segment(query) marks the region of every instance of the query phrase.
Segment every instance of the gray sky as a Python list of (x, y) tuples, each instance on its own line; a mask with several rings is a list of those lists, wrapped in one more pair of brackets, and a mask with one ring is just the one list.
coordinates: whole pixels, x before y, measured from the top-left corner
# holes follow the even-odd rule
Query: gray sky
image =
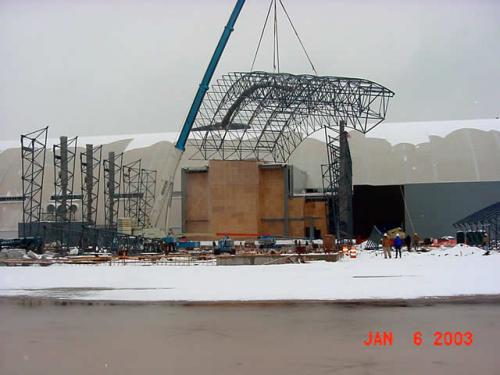
[[(172, 131), (180, 129), (207, 64), (234, 4), (234, 0), (71, 0), (0, 0), (0, 139), (16, 139), (20, 134), (49, 124), (51, 137), (62, 135), (90, 135)], [(382, 84), (396, 92), (387, 120), (393, 121), (445, 120), (495, 117), (500, 115), (500, 1), (492, 0), (345, 0), (286, 0), (285, 4), (320, 75), (334, 75), (367, 78)], [(214, 78), (226, 72), (249, 70), (269, 0), (247, 0)], [(280, 30), (281, 70), (293, 73), (312, 73), (290, 29), (280, 13)], [(272, 70), (271, 34), (268, 32), (256, 66), (257, 70)]]

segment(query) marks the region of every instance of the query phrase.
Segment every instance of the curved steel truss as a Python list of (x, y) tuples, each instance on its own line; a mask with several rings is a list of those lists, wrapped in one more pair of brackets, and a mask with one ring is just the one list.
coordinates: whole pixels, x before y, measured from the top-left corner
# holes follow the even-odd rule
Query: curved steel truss
[(191, 144), (195, 145), (198, 151), (194, 158), (213, 159), (246, 159), (269, 160), (276, 162), (286, 162), (297, 146), (311, 134), (323, 128), (335, 129), (342, 120), (346, 127), (365, 133), (384, 120), (387, 111), (389, 99), (395, 94), (390, 90), (374, 82), (364, 79), (260, 72), (240, 73), (226, 74), (214, 84), (208, 93), (199, 112), (191, 134)]

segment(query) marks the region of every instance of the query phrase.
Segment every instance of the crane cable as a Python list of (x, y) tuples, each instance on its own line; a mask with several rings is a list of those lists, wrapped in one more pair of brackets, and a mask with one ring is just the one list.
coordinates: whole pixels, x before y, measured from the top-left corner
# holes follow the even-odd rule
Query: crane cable
[(276, 70), (276, 66), (277, 66), (277, 70), (278, 74), (280, 72), (279, 55), (279, 51), (278, 30), (278, 24), (277, 7), (276, 0), (274, 0), (274, 23), (273, 44), (273, 69), (274, 73)]
[(269, 17), (273, 3), (274, 0), (271, 0), (267, 13), (265, 20), (260, 36), (256, 51), (255, 52), (253, 60), (250, 71), (254, 71), (253, 70), (256, 60), (261, 44), (265, 30)]
[(316, 76), (317, 75), (318, 75), (316, 70), (306, 49), (290, 17), (282, 1), (283, 0), (279, 0), (279, 1), (288, 20), (300, 44), (312, 69)]
[[(409, 221), (414, 233), (416, 233), (416, 229), (413, 221), (412, 216), (409, 209), (407, 204), (405, 195), (401, 184), (399, 187), (403, 202), (405, 210), (405, 212), (408, 216)], [(406, 228), (405, 229), (406, 231)]]
[(274, 20), (273, 37), (273, 70), (280, 72), (279, 50), (278, 33), (278, 20), (277, 1), (279, 1), (281, 7), (294, 32), (295, 35), (315, 75), (318, 75), (315, 67), (299, 35), (297, 30), (294, 25), (282, 1), (283, 0), (271, 0), (269, 5), (264, 24), (261, 31), (260, 36), (257, 47), (255, 52), (250, 71), (254, 70), (256, 60), (269, 19), (270, 14), (272, 9), (275, 11), (273, 16)]

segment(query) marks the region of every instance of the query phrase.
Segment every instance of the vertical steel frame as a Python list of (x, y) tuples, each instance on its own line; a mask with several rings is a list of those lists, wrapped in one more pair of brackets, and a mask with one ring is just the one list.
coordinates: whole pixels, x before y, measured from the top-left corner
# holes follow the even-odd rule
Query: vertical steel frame
[(74, 198), (74, 174), (76, 161), (77, 137), (69, 139), (65, 136), (60, 136), (60, 143), (53, 145), (54, 179), (54, 194), (53, 198), (56, 204), (55, 215), (55, 221), (62, 222), (74, 221), (74, 214), (71, 210), (72, 203)]
[(139, 208), (139, 219), (138, 224), (142, 227), (151, 227), (151, 214), (154, 204), (156, 193), (157, 170), (141, 169), (141, 186), (140, 191), (142, 194), (141, 202)]
[[(40, 222), (42, 214), (42, 193), (44, 174), (48, 126), (30, 133), (21, 135), (22, 176), (23, 204), (23, 220), (25, 231), (27, 227), (31, 230), (31, 226), (25, 226), (29, 223)], [(31, 233), (25, 233), (25, 235), (31, 235)]]
[(124, 165), (123, 166), (122, 174), (123, 180), (123, 186), (125, 195), (124, 206), (124, 212), (125, 216), (136, 220), (136, 225), (139, 225), (140, 217), (139, 209), (141, 202), (141, 159), (137, 160)]
[(97, 221), (98, 198), (99, 194), (99, 185), (101, 168), (102, 146), (95, 147), (91, 144), (87, 144), (85, 152), (80, 152), (81, 170), (82, 210), (82, 221), (89, 226), (95, 226)]
[(340, 121), (338, 129), (338, 133), (333, 136), (329, 136), (325, 127), (325, 133), (327, 137), (327, 152), (328, 164), (321, 165), (323, 184), (323, 191), (326, 199), (328, 219), (328, 228), (330, 233), (335, 234), (338, 240), (351, 239), (353, 230), (352, 225), (353, 220), (352, 207), (352, 161), (348, 141), (348, 134), (345, 128), (345, 122)]
[(104, 176), (105, 182), (104, 186), (105, 210), (105, 226), (109, 229), (115, 229), (117, 225), (117, 219), (119, 215), (120, 203), (119, 197), (121, 192), (122, 173), (123, 161), (123, 152), (117, 155), (113, 152), (109, 152), (107, 160), (104, 160)]

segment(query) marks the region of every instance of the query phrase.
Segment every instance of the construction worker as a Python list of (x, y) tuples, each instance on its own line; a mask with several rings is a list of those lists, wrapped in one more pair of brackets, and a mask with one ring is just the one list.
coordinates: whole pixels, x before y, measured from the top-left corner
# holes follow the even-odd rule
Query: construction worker
[(417, 250), (420, 242), (420, 238), (418, 234), (418, 233), (415, 232), (413, 235), (412, 241), (413, 243), (413, 247), (416, 252)]
[(409, 233), (408, 235), (407, 233), (407, 235), (404, 240), (405, 246), (407, 247), (407, 251), (410, 252), (411, 250), (412, 238)]
[(176, 246), (175, 242), (175, 238), (172, 231), (169, 231), (167, 236), (163, 238), (163, 242), (166, 244), (165, 254), (171, 253), (169, 252), (173, 251), (175, 252), (175, 246)]
[(392, 258), (391, 251), (391, 240), (388, 236), (387, 233), (384, 233), (384, 235), (382, 239), (382, 245), (385, 259), (390, 258)]
[(402, 257), (401, 250), (403, 245), (403, 241), (400, 237), (399, 233), (397, 233), (395, 238), (394, 239), (394, 245), (396, 253), (395, 259), (396, 258), (398, 257), (398, 252), (400, 258)]

